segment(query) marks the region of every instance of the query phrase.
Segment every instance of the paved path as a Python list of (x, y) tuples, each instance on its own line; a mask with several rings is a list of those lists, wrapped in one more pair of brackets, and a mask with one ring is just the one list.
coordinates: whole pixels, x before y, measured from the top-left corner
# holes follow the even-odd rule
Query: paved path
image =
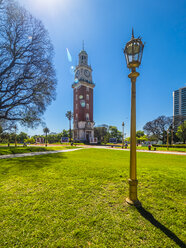
[(62, 150), (51, 151), (35, 152), (27, 153), (17, 154), (1, 155), (0, 154), (0, 159), (13, 158), (22, 157), (26, 157), (38, 155), (51, 154), (58, 153), (69, 152), (83, 149), (81, 148), (76, 149), (78, 148), (74, 149)]
[[(128, 149), (112, 148), (113, 147), (103, 146), (85, 146), (81, 148), (80, 148), (64, 150), (49, 151), (39, 152), (24, 153), (20, 154), (14, 154), (4, 155), (0, 155), (0, 159), (13, 158), (22, 157), (26, 157), (40, 155), (51, 154), (67, 152), (75, 151), (80, 150), (86, 148), (86, 149), (90, 148), (107, 149), (118, 151), (131, 151)], [(182, 155), (186, 156), (186, 152), (182, 152), (166, 151), (157, 151), (141, 150), (137, 150), (137, 152), (141, 152), (152, 153), (157, 154), (155, 153), (162, 154), (180, 155), (181, 155), (184, 156)]]

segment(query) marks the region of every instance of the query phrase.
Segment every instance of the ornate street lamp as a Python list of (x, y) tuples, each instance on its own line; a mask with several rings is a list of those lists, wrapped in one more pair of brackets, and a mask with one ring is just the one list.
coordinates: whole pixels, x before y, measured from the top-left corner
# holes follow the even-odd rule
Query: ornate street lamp
[(169, 129), (167, 129), (167, 150), (169, 150)]
[(122, 150), (124, 147), (124, 122), (122, 122)]
[(134, 33), (132, 28), (132, 35), (131, 40), (127, 43), (125, 47), (124, 52), (126, 58), (127, 66), (131, 71), (128, 76), (131, 80), (131, 118), (130, 139), (130, 169), (129, 190), (129, 197), (126, 199), (127, 203), (132, 204), (130, 205), (140, 206), (141, 204), (138, 199), (137, 196), (137, 185), (138, 183), (136, 169), (136, 79), (139, 75), (135, 68), (140, 66), (143, 52), (144, 45), (141, 40), (140, 38), (134, 38)]

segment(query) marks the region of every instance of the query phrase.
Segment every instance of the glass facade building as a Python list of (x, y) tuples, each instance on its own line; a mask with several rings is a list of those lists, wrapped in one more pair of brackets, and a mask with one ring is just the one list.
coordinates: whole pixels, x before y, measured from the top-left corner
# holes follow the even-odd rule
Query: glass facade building
[(179, 122), (182, 122), (186, 120), (186, 87), (183, 87), (173, 92), (173, 111), (174, 127), (177, 128), (181, 123)]

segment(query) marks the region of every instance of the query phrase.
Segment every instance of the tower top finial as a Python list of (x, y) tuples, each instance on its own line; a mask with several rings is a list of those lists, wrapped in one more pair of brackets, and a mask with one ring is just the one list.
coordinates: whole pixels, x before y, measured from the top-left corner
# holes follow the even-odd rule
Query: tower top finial
[(82, 42), (82, 50), (84, 50), (84, 39)]
[(134, 31), (132, 26), (132, 38), (134, 38)]

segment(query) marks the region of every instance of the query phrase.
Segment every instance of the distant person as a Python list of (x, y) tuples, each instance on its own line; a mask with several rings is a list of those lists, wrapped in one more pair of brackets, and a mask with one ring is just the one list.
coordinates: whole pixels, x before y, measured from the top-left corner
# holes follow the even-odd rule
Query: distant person
[(125, 149), (127, 149), (128, 145), (129, 144), (125, 143)]
[(149, 142), (148, 149), (151, 150), (151, 144)]

